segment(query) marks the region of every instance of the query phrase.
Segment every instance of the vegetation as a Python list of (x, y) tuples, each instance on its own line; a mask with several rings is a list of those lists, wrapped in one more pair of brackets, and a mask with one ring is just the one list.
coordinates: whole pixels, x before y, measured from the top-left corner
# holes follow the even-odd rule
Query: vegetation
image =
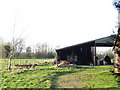
[(118, 82), (116, 80), (118, 79), (115, 79), (115, 75), (112, 74), (114, 73), (112, 73), (108, 70), (112, 69), (112, 66), (81, 66), (78, 68), (82, 71), (71, 74), (60, 76), (58, 82), (59, 82), (61, 87), (63, 87), (70, 88), (68, 87), (75, 88), (81, 88), (79, 87), (84, 88), (119, 88), (118, 86)]
[[(15, 46), (14, 44), (13, 46), (12, 43), (0, 43), (0, 49), (1, 47), (0, 51), (1, 50), (0, 52), (2, 53), (2, 58), (7, 58), (8, 60), (10, 56), (13, 52), (14, 54), (14, 59), (27, 59), (25, 58), (30, 59), (34, 59), (49, 58), (54, 58), (56, 54), (54, 49), (50, 47), (47, 43), (39, 43), (37, 44), (33, 47), (29, 46), (25, 46), (24, 41), (21, 40), (23, 39), (19, 39), (22, 41), (16, 42)], [(4, 48), (7, 47), (9, 48)]]
[(19, 61), (19, 59), (27, 59), (25, 58), (30, 59), (42, 59), (55, 58), (56, 54), (54, 50), (55, 49), (50, 48), (48, 44), (46, 43), (41, 44), (37, 44), (37, 46), (32, 49), (30, 46), (26, 47), (25, 47), (23, 39), (16, 39), (18, 40), (13, 40), (13, 43), (0, 43), (0, 48), (1, 46), (0, 52), (2, 53), (2, 57), (4, 61), (2, 62), (5, 62), (6, 67), (9, 71), (12, 70), (12, 63), (13, 65), (15, 61), (13, 60), (18, 59), (17, 61)]
[(45, 62), (43, 63), (39, 63), (39, 66), (35, 66), (37, 67), (31, 69), (21, 68), (16, 68), (10, 72), (4, 69), (5, 70), (0, 71), (2, 75), (2, 88), (117, 88), (119, 87), (117, 81), (117, 77), (115, 80), (115, 75), (108, 70), (113, 70), (113, 66), (109, 65), (103, 66), (78, 66), (80, 65), (69, 67), (60, 67), (52, 66), (52, 63), (50, 62)]

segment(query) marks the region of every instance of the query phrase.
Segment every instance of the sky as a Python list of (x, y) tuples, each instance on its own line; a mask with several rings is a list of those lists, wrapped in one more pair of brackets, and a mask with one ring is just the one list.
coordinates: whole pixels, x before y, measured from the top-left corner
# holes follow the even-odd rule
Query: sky
[(117, 21), (117, 10), (113, 7), (112, 2), (114, 0), (0, 0), (0, 37), (2, 37), (5, 42), (12, 41), (13, 37), (17, 38), (20, 36), (25, 39), (25, 43), (28, 45), (34, 45), (38, 43), (43, 43), (47, 42), (50, 45), (54, 47), (58, 46), (63, 47), (69, 46), (80, 43), (96, 39), (107, 36), (113, 34), (112, 30), (115, 30), (115, 26)]

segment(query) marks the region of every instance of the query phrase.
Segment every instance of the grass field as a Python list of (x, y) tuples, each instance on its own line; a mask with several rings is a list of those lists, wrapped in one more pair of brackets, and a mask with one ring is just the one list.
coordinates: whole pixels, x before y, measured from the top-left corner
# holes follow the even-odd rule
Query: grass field
[[(40, 63), (39, 62), (39, 66), (37, 66), (33, 69), (27, 69), (19, 68), (14, 70), (10, 72), (9, 72), (6, 70), (4, 70), (0, 71), (2, 76), (1, 81), (2, 79), (2, 88), (113, 88), (111, 89), (119, 88), (118, 81), (117, 83), (118, 78), (115, 78), (115, 75), (108, 70), (113, 70), (113, 66), (112, 65), (98, 66), (83, 66), (79, 65), (71, 67), (60, 67), (52, 66), (52, 64), (50, 62), (46, 63), (47, 61), (46, 59), (46, 62)], [(35, 60), (34, 62), (36, 63)], [(53, 61), (52, 59), (51, 61)]]

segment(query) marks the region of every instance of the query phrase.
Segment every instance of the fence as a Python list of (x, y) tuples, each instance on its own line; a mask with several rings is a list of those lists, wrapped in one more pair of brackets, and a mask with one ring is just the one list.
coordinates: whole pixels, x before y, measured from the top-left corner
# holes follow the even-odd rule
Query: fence
[[(14, 59), (11, 61), (12, 65), (12, 66), (19, 65), (27, 65), (34, 64), (38, 64), (38, 65), (46, 62), (51, 63), (56, 59), (50, 58), (46, 58), (48, 59)], [(1, 66), (0, 69), (4, 69), (8, 67), (9, 63), (9, 59), (1, 59), (0, 62)]]
[(52, 58), (48, 59), (22, 59), (14, 60), (14, 64), (16, 65), (17, 64), (39, 64), (47, 62), (50, 63), (54, 61), (56, 59), (50, 59)]

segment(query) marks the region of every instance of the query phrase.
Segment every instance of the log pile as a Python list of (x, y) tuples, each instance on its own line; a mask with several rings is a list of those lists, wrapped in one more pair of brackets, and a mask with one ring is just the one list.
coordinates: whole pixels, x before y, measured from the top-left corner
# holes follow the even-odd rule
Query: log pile
[(37, 66), (37, 64), (33, 64), (25, 65), (27, 64), (20, 65), (19, 64), (15, 65), (17, 67), (28, 68)]

